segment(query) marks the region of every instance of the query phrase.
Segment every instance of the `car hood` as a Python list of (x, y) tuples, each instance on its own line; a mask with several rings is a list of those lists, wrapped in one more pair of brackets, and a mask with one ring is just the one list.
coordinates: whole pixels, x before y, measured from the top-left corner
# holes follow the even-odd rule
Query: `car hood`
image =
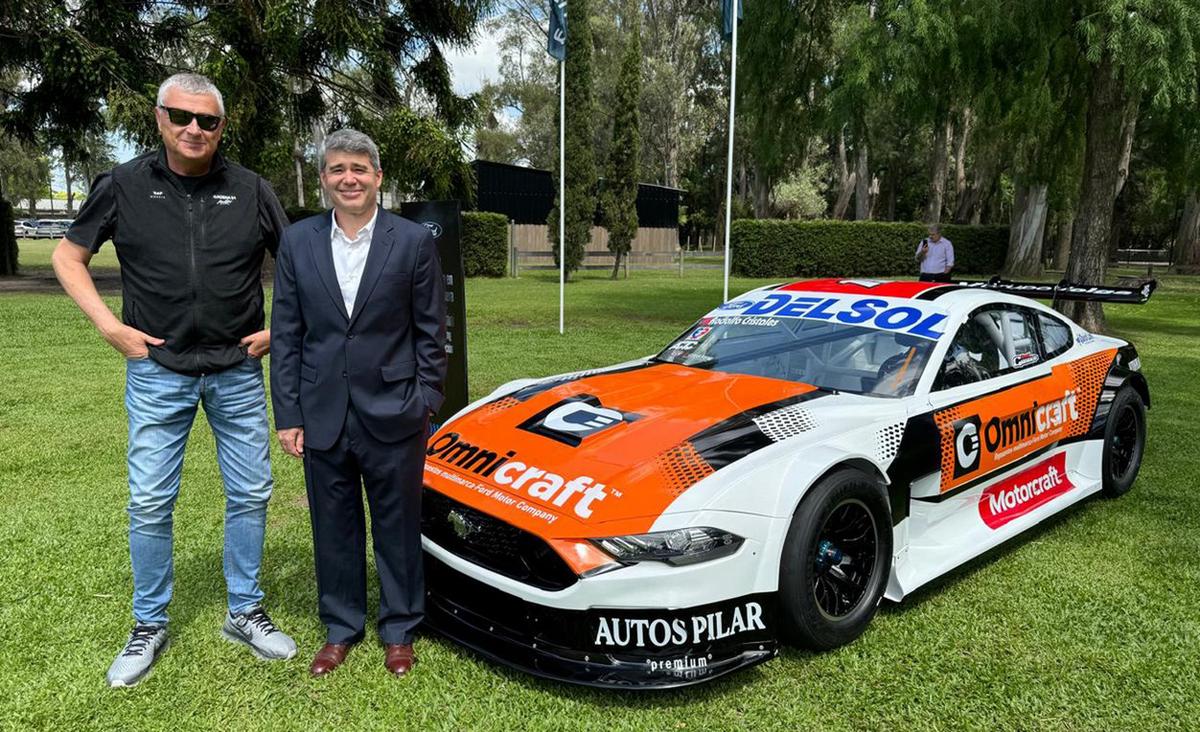
[(426, 485), (458, 501), (545, 538), (586, 538), (645, 532), (677, 497), (697, 482), (733, 461), (775, 441), (762, 429), (763, 416), (785, 414), (797, 404), (829, 393), (809, 385), (759, 377), (716, 372), (663, 363), (649, 363), (580, 378), (541, 381), (482, 405), (446, 425), (429, 442), (425, 472)]

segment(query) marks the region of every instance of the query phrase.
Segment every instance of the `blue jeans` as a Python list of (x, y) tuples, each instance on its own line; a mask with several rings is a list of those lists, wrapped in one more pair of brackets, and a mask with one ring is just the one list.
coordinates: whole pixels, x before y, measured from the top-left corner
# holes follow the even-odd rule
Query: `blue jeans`
[(230, 612), (240, 612), (260, 602), (263, 595), (258, 582), (264, 540), (266, 511), (273, 485), (270, 471), (267, 409), (261, 361), (250, 359), (221, 373), (195, 377), (176, 373), (149, 359), (127, 361), (126, 403), (129, 419), (128, 463), (130, 498), (128, 509), (130, 551), (134, 580), (133, 615), (139, 623), (165, 624), (173, 583), (173, 510), (179, 491), (186, 443), (198, 406), (202, 403), (216, 442), (218, 463), (224, 484), (226, 498), (223, 563)]

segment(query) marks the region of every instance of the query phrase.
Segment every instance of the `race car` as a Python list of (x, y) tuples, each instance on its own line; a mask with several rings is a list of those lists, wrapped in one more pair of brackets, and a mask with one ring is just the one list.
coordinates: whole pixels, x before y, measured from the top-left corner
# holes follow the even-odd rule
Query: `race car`
[(601, 369), (506, 384), (449, 419), (428, 441), (423, 516), (428, 626), (492, 659), (543, 677), (596, 686), (658, 688), (701, 682), (772, 658), (783, 641), (818, 650), (845, 645), (864, 632), (882, 597), (897, 602), (939, 576), (1093, 494), (1117, 496), (1130, 489), (1141, 465), (1150, 397), (1137, 352), (1126, 341), (1088, 332), (1024, 293), (1045, 298), (1145, 302), (1155, 283), (1133, 288), (1003, 282), (943, 283), (822, 279), (759, 288), (719, 305), (655, 355)]

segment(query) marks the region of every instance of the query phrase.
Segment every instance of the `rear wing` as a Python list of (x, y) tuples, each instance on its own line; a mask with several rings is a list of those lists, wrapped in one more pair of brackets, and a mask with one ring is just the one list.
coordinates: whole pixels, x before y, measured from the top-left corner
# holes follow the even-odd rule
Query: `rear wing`
[(1064, 279), (1057, 283), (1027, 282), (1015, 282), (995, 277), (986, 281), (954, 281), (953, 284), (961, 287), (987, 289), (1029, 297), (1046, 299), (1139, 304), (1146, 303), (1157, 286), (1157, 280), (1153, 279), (1142, 281), (1133, 286), (1102, 286), (1073, 283)]

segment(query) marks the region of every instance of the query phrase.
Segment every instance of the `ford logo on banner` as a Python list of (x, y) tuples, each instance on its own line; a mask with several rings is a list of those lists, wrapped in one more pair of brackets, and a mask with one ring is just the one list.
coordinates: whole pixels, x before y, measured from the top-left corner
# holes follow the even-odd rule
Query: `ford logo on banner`
[(427, 221), (422, 223), (426, 228), (430, 230), (435, 240), (441, 236), (443, 231), (442, 227), (439, 223), (432, 221)]

